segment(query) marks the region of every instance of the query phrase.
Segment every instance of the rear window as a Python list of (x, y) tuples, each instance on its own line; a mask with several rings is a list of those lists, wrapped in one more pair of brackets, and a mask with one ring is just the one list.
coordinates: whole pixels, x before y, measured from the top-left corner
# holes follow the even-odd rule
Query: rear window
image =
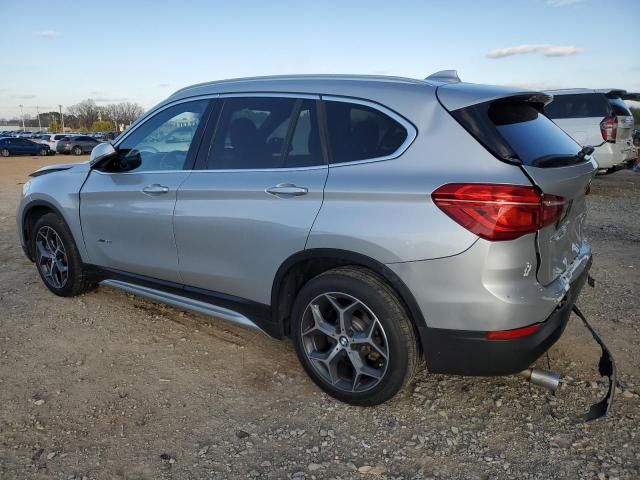
[(332, 163), (339, 163), (385, 157), (394, 154), (405, 141), (408, 135), (407, 131), (400, 123), (378, 110), (364, 105), (338, 101), (325, 101), (325, 105), (329, 140), (332, 156)]
[(486, 148), (497, 157), (508, 162), (543, 168), (566, 166), (584, 161), (577, 153), (582, 149), (572, 138), (541, 113), (542, 105), (537, 103), (529, 103), (515, 99), (506, 99), (472, 106), (454, 111), (452, 115)]
[(576, 118), (605, 117), (609, 115), (610, 108), (604, 94), (592, 93), (594, 94), (577, 94), (555, 95), (552, 101), (545, 106), (544, 112), (548, 117), (553, 119)]
[(633, 116), (629, 108), (624, 101), (620, 98), (611, 98), (608, 100), (614, 116)]

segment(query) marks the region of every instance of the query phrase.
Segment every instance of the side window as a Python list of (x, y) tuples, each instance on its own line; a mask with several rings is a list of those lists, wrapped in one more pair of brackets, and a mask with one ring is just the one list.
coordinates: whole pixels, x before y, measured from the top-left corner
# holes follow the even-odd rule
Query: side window
[(199, 100), (177, 104), (168, 108), (148, 119), (118, 145), (118, 155), (116, 159), (104, 168), (109, 171), (144, 172), (149, 171), (178, 170), (183, 169), (189, 154), (196, 131), (202, 120), (209, 100)]
[(575, 118), (606, 117), (609, 113), (609, 107), (606, 98), (603, 94), (594, 93), (592, 94), (578, 94), (556, 95), (553, 100), (549, 104), (545, 106), (544, 112), (547, 117), (552, 119)]
[(225, 98), (207, 163), (207, 169), (244, 169), (281, 168), (286, 157), (285, 146), (296, 101), (294, 98), (261, 97)]
[(363, 105), (338, 101), (325, 101), (327, 127), (332, 156), (332, 163), (338, 163), (383, 157), (393, 154), (404, 143), (408, 134), (405, 128), (398, 122), (376, 109)]

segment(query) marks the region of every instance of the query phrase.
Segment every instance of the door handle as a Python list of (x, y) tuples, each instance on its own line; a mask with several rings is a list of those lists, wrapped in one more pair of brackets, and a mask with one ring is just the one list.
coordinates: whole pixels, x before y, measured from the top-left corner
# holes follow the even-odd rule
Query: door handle
[(277, 196), (287, 197), (294, 196), (299, 196), (304, 195), (308, 193), (308, 188), (304, 187), (300, 187), (290, 183), (282, 183), (275, 186), (270, 187), (265, 190), (268, 193)]
[(147, 186), (142, 189), (142, 192), (146, 194), (161, 194), (168, 193), (170, 189), (169, 188), (169, 187), (158, 184), (152, 184)]

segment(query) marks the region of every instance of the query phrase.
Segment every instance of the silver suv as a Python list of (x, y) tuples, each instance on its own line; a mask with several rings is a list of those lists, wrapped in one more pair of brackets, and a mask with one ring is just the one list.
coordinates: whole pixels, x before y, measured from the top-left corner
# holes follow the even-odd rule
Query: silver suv
[(472, 375), (507, 375), (525, 370), (560, 337), (591, 264), (591, 248), (584, 238), (585, 198), (597, 167), (589, 148), (583, 148), (541, 113), (551, 97), (545, 93), (461, 83), (446, 73), (423, 79), (353, 76), (298, 76), (242, 79), (201, 84), (182, 89), (148, 112), (113, 143), (96, 146), (89, 162), (49, 166), (34, 172), (24, 187), (17, 217), (22, 247), (53, 294), (76, 296), (101, 284), (261, 330), (277, 338), (290, 336), (306, 372), (324, 391), (345, 402), (367, 406), (387, 400), (407, 384), (423, 359), (429, 372)]

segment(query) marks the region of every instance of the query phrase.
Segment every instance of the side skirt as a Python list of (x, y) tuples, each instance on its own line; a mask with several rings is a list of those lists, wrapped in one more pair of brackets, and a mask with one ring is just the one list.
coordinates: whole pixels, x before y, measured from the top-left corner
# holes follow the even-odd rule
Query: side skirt
[(178, 308), (219, 318), (229, 322), (259, 331), (276, 338), (282, 338), (282, 328), (271, 320), (271, 308), (267, 305), (212, 291), (196, 288), (125, 272), (92, 266), (92, 274), (100, 284), (118, 289), (143, 297), (171, 305)]
[(158, 301), (180, 308), (199, 313), (213, 316), (240, 325), (266, 333), (256, 324), (240, 313), (218, 306), (193, 299), (147, 287), (137, 285), (118, 280), (107, 279), (99, 283), (105, 285), (153, 300)]

